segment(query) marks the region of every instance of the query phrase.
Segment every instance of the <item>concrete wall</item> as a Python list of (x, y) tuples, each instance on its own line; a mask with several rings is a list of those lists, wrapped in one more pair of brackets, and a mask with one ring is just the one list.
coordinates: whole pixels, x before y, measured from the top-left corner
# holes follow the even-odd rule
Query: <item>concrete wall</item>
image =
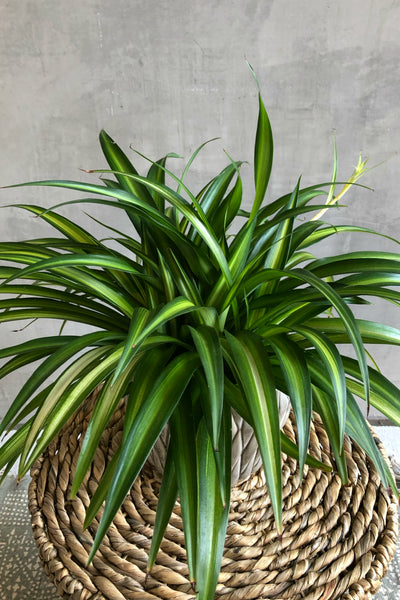
[[(186, 157), (204, 140), (220, 135), (222, 141), (213, 143), (199, 157), (193, 169), (192, 182), (198, 186), (225, 164), (223, 147), (235, 158), (252, 161), (252, 148), (257, 112), (257, 90), (245, 63), (245, 55), (258, 74), (275, 134), (275, 166), (269, 197), (291, 190), (301, 173), (305, 184), (330, 179), (334, 128), (337, 132), (340, 180), (349, 176), (360, 150), (371, 157), (371, 165), (386, 159), (400, 149), (399, 83), (400, 79), (400, 0), (228, 0), (193, 2), (181, 0), (114, 0), (108, 3), (97, 0), (20, 0), (16, 2), (0, 0), (0, 185), (47, 177), (84, 179), (79, 167), (93, 168), (106, 166), (97, 144), (98, 131), (103, 127), (127, 149), (130, 143), (155, 159), (172, 150)], [(399, 182), (399, 159), (397, 155), (364, 178), (364, 183), (375, 188), (375, 193), (355, 189), (339, 221), (377, 227), (387, 235), (399, 236), (400, 210), (397, 191)], [(36, 237), (45, 233), (39, 222), (20, 211), (5, 209), (1, 211), (0, 240)], [(0, 190), (0, 203), (33, 201), (47, 205), (71, 197), (63, 192), (28, 190)], [(345, 251), (365, 246), (398, 250), (388, 240), (353, 237), (335, 240), (322, 251)], [(374, 354), (386, 374), (400, 385), (399, 352), (382, 348)], [(42, 324), (34, 324), (24, 332), (12, 333), (9, 325), (1, 326), (1, 346), (12, 344), (44, 331)], [(4, 413), (21, 381), (13, 375), (0, 383), (0, 415)], [(399, 312), (385, 305), (377, 307), (372, 316), (399, 327)], [(248, 203), (252, 197), (251, 166), (244, 169)], [(113, 215), (101, 214), (103, 220), (124, 227)], [(66, 214), (78, 211), (70, 207)]]

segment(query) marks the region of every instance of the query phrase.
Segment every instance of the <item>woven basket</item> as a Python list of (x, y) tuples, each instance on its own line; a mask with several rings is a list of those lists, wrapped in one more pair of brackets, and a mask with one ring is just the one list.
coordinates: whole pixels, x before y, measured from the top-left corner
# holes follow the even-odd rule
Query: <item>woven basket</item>
[[(390, 492), (384, 489), (374, 467), (362, 450), (346, 437), (345, 449), (350, 481), (349, 486), (343, 486), (335, 473), (327, 474), (307, 467), (301, 486), (296, 461), (283, 455), (283, 536), (278, 539), (262, 469), (233, 488), (230, 514), (223, 560), (216, 596), (217, 600), (248, 600), (257, 598), (276, 600), (367, 600), (377, 591), (394, 554), (398, 534), (397, 505)], [(147, 464), (133, 486), (91, 565), (86, 564), (98, 521), (85, 531), (82, 527), (86, 509), (108, 462), (121, 441), (124, 414), (123, 407), (117, 411), (103, 437), (94, 461), (76, 498), (70, 500), (69, 492), (82, 438), (90, 417), (91, 405), (89, 401), (63, 430), (33, 467), (29, 501), (34, 536), (46, 571), (62, 597), (74, 600), (193, 600), (195, 596), (189, 580), (179, 502), (175, 507), (155, 565), (150, 574), (146, 572), (147, 555), (150, 545), (161, 478)], [(328, 439), (319, 420), (315, 418), (311, 430), (310, 453), (327, 463), (332, 462)], [(285, 427), (286, 434), (295, 441), (294, 420), (291, 416)]]

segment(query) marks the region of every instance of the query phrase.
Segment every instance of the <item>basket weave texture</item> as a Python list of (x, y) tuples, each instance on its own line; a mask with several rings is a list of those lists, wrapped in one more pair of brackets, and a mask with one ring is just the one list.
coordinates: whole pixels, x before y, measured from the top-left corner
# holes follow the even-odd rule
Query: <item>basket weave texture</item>
[[(337, 474), (324, 472), (306, 467), (301, 485), (296, 461), (283, 455), (283, 536), (278, 539), (262, 469), (232, 489), (231, 507), (222, 566), (216, 596), (217, 600), (246, 600), (255, 599), (290, 600), (368, 600), (377, 591), (395, 551), (398, 531), (397, 504), (391, 493), (383, 488), (376, 470), (362, 450), (346, 437), (345, 448), (350, 484), (343, 487)], [(86, 563), (97, 526), (97, 519), (88, 530), (83, 530), (85, 511), (107, 465), (121, 440), (124, 415), (123, 406), (118, 409), (103, 436), (94, 461), (77, 496), (71, 500), (69, 492), (84, 432), (88, 424), (94, 400), (93, 396), (52, 443), (32, 469), (29, 502), (34, 536), (46, 571), (62, 597), (74, 600), (194, 600), (195, 594), (189, 581), (179, 501), (175, 506), (155, 565), (149, 574), (146, 570), (147, 554), (150, 547), (161, 477), (146, 465), (133, 486), (91, 565), (87, 567)], [(311, 428), (310, 453), (325, 463), (332, 464), (328, 439), (320, 422), (316, 417)], [(285, 426), (285, 433), (295, 442), (295, 423), (292, 415)]]

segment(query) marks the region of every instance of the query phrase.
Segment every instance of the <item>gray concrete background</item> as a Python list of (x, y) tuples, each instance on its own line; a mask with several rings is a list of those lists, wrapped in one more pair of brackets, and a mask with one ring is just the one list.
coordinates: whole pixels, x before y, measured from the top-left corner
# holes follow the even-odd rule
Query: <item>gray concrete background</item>
[[(196, 189), (225, 165), (224, 148), (235, 158), (252, 161), (254, 136), (257, 114), (257, 90), (243, 58), (248, 57), (258, 75), (275, 136), (275, 165), (268, 197), (272, 198), (292, 189), (301, 173), (304, 185), (330, 179), (333, 148), (333, 130), (337, 131), (340, 180), (349, 176), (361, 150), (375, 165), (400, 150), (400, 40), (400, 0), (262, 0), (230, 0), (191, 2), (181, 0), (111, 1), (0, 0), (0, 185), (47, 177), (85, 179), (79, 168), (101, 168), (105, 165), (96, 140), (102, 126), (127, 150), (130, 143), (154, 159), (172, 150), (186, 157), (204, 140), (220, 135), (221, 140), (208, 146), (193, 166), (191, 181)], [(336, 221), (371, 226), (388, 235), (399, 236), (399, 156), (395, 156), (364, 178), (364, 183), (373, 187), (375, 192), (356, 190), (345, 198), (348, 208), (332, 216)], [(0, 223), (0, 240), (40, 237), (47, 230), (38, 221), (16, 209), (2, 209)], [(0, 204), (32, 201), (46, 205), (72, 197), (64, 192), (39, 189), (0, 190)], [(332, 240), (320, 252), (339, 252), (365, 247), (398, 250), (386, 239), (354, 236)], [(385, 374), (400, 385), (399, 352), (382, 347), (373, 353)], [(1, 347), (43, 333), (43, 324), (36, 323), (23, 332), (11, 332), (11, 325), (0, 326)], [(27, 371), (0, 382), (0, 416), (5, 411)], [(368, 316), (399, 327), (399, 311), (387, 304), (377, 306)], [(251, 166), (243, 168), (248, 204), (252, 196)], [(102, 220), (123, 228), (120, 214), (100, 213)], [(89, 221), (73, 206), (65, 214), (73, 214), (89, 226)], [(54, 322), (48, 330), (57, 331)]]

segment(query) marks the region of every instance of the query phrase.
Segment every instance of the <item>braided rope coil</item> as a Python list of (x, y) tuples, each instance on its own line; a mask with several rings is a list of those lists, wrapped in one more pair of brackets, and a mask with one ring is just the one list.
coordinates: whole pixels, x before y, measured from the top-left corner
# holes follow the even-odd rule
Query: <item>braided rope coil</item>
[[(368, 600), (377, 592), (395, 551), (398, 533), (397, 504), (390, 491), (383, 489), (377, 472), (362, 450), (346, 437), (345, 450), (350, 482), (344, 487), (337, 474), (323, 472), (306, 467), (301, 485), (296, 461), (284, 455), (282, 464), (283, 482), (283, 536), (278, 539), (262, 469), (232, 488), (231, 507), (222, 566), (216, 594), (217, 600)], [(87, 530), (83, 530), (85, 511), (110, 459), (121, 441), (124, 411), (122, 406), (115, 414), (101, 441), (94, 461), (76, 497), (70, 500), (69, 493), (83, 435), (89, 421), (94, 397), (68, 424), (32, 468), (29, 501), (33, 532), (45, 570), (62, 597), (77, 600), (194, 600), (195, 595), (189, 580), (179, 502), (175, 506), (155, 565), (149, 575), (146, 570), (161, 477), (147, 464), (133, 486), (91, 565), (86, 564), (101, 513)], [(327, 464), (332, 462), (328, 439), (319, 419), (315, 419), (311, 427), (310, 453)], [(295, 425), (292, 415), (285, 426), (285, 433), (295, 441)]]

